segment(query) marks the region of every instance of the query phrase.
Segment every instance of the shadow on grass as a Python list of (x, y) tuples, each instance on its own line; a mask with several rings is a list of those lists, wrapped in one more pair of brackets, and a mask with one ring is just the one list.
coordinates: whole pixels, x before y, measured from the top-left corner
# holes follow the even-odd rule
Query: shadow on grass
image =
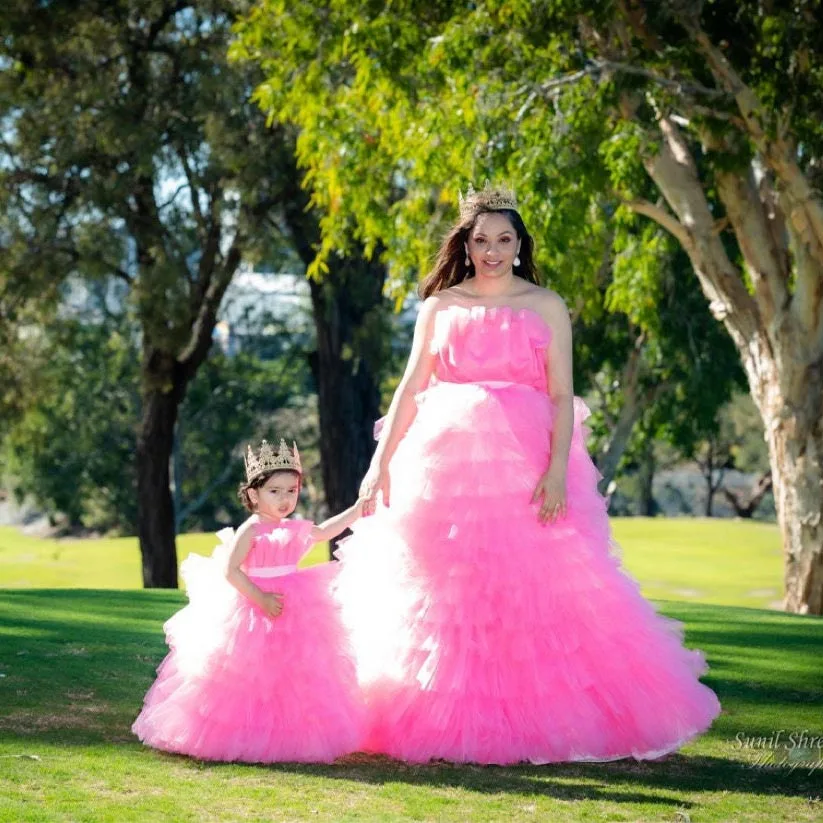
[[(705, 649), (712, 667), (706, 679), (733, 718), (722, 715), (706, 737), (726, 740), (730, 757), (675, 754), (659, 762), (624, 760), (607, 763), (573, 763), (510, 767), (437, 764), (414, 766), (379, 756), (355, 755), (331, 766), (291, 764), (252, 766), (203, 762), (147, 750), (132, 738), (129, 729), (166, 650), (161, 624), (186, 601), (179, 591), (0, 590), (0, 669), (5, 700), (0, 715), (0, 744), (35, 753), (38, 747), (111, 747), (135, 757), (178, 762), (219, 775), (228, 769), (259, 778), (260, 772), (289, 773), (376, 785), (399, 783), (413, 786), (452, 787), (490, 794), (546, 795), (563, 800), (593, 799), (629, 803), (642, 802), (689, 809), (693, 804), (685, 797), (689, 792), (740, 791), (753, 794), (797, 797), (820, 794), (819, 775), (752, 767), (733, 755), (735, 724), (745, 719), (747, 734), (766, 736), (774, 732), (773, 717), (781, 717), (789, 726), (792, 711), (823, 701), (823, 688), (813, 675), (820, 648), (822, 621), (745, 608), (707, 606), (700, 604), (668, 604), (660, 611), (687, 624), (687, 645)], [(804, 676), (793, 681), (780, 664), (793, 664)]]
[[(106, 713), (128, 704), (141, 705), (142, 697), (166, 651), (162, 626), (164, 621), (186, 601), (180, 591), (26, 590), (0, 590), (0, 670), (5, 699), (0, 719), (5, 715), (38, 712), (51, 718), (50, 722), (42, 721), (32, 728), (50, 728), (69, 712), (80, 710), (90, 712), (95, 704), (99, 713)], [(94, 698), (83, 698), (90, 692)]]
[[(148, 622), (150, 627), (158, 619), (163, 620), (185, 603), (185, 594), (180, 590), (147, 590), (55, 589), (0, 589), (0, 627), (4, 628), (18, 624), (41, 627), (44, 620), (48, 620), (50, 614), (58, 614), (65, 619), (58, 622), (62, 632), (71, 631), (73, 622), (85, 632), (89, 629), (83, 619), (93, 615), (103, 618), (104, 623), (113, 619), (128, 619)], [(74, 615), (77, 620), (71, 621), (69, 615)]]
[(692, 793), (733, 791), (747, 794), (789, 797), (807, 797), (820, 795), (819, 777), (799, 770), (792, 773), (753, 768), (737, 760), (708, 756), (670, 755), (661, 762), (624, 760), (601, 763), (562, 763), (537, 766), (527, 765), (505, 767), (439, 762), (423, 765), (408, 764), (378, 755), (356, 754), (330, 765), (297, 764), (248, 765), (215, 763), (191, 760), (178, 755), (152, 752), (151, 756), (171, 761), (188, 761), (192, 768), (219, 776), (222, 771), (231, 771), (234, 777), (237, 769), (264, 770), (274, 774), (294, 774), (374, 785), (399, 784), (432, 788), (459, 788), (483, 794), (515, 794), (525, 796), (548, 796), (561, 800), (605, 800), (627, 803), (647, 803), (688, 808), (696, 805), (687, 796)]

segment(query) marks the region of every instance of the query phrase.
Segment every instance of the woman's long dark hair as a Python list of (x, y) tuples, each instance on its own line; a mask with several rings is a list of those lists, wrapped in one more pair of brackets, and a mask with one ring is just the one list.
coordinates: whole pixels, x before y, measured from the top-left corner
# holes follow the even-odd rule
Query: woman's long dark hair
[(519, 252), (520, 264), (512, 269), (514, 275), (532, 283), (540, 285), (534, 260), (534, 242), (518, 212), (512, 209), (488, 209), (481, 206), (478, 210), (469, 215), (456, 224), (449, 232), (442, 243), (432, 270), (421, 283), (418, 289), (419, 296), (424, 299), (433, 294), (463, 281), (472, 274), (472, 265), (466, 266), (465, 245), (479, 215), (485, 213), (497, 213), (505, 215), (511, 223), (522, 245)]

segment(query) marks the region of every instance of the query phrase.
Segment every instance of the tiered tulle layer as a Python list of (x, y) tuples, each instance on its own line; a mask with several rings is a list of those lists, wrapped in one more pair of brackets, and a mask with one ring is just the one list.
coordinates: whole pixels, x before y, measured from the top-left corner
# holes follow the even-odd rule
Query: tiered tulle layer
[(684, 648), (681, 623), (662, 616), (640, 595), (638, 584), (623, 571), (611, 541), (605, 501), (597, 492), (598, 473), (585, 448), (583, 421), (589, 410), (576, 399), (574, 432), (567, 472), (568, 516), (554, 524), (540, 525), (531, 494), (548, 461), (553, 408), (546, 394), (522, 385), (440, 383), (420, 396), (418, 415), (392, 460), (390, 507), (358, 523), (338, 553), (343, 563), (337, 587), (358, 657), (359, 674), (370, 707), (367, 748), (415, 762), (438, 758), (485, 763), (542, 762), (658, 757), (677, 748), (710, 725), (720, 708), (714, 693), (697, 679), (707, 669), (702, 653)]
[(362, 746), (363, 706), (350, 649), (336, 605), (327, 592), (334, 567), (329, 564), (274, 578), (251, 578), (264, 590), (284, 593), (284, 612), (273, 620), (239, 594), (222, 578), (219, 551), (213, 559), (193, 557), (182, 566), (191, 602), (164, 624), (170, 651), (158, 669), (158, 676), (132, 729), (144, 743), (156, 748), (210, 760), (260, 762), (329, 762)]

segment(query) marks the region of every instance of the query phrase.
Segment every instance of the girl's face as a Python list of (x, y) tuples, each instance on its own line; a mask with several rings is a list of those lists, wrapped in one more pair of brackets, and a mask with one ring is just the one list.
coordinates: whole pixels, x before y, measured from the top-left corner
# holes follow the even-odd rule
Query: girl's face
[(256, 489), (249, 489), (249, 496), (256, 509), (257, 513), (270, 518), (279, 519), (286, 517), (294, 511), (298, 502), (299, 488), (299, 479), (297, 473), (290, 472), (276, 472), (260, 487)]
[(467, 252), (471, 259), (477, 276), (496, 278), (508, 276), (512, 272), (513, 262), (520, 249), (520, 243), (515, 230), (508, 217), (503, 214), (491, 212), (479, 214), (469, 234)]

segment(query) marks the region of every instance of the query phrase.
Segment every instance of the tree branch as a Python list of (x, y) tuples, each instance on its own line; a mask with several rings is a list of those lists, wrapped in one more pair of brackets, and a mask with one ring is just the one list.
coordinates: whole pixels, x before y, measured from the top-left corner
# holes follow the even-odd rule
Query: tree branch
[(687, 101), (687, 108), (690, 120), (696, 115), (706, 118), (711, 118), (727, 122), (733, 125), (742, 132), (746, 132), (744, 120), (734, 113), (722, 111), (712, 108), (691, 101)]
[(198, 275), (196, 281), (192, 285), (192, 297), (191, 301), (192, 313), (196, 314), (210, 287), (214, 273), (219, 250), (223, 215), (220, 206), (222, 200), (223, 188), (216, 182), (210, 194), (209, 209), (209, 221), (207, 227), (204, 219), (203, 225), (204, 233), (202, 240), (202, 251), (198, 266)]
[(119, 267), (115, 267), (112, 271), (112, 274), (119, 279), (123, 281), (130, 286), (132, 285), (132, 278), (126, 271)]
[(189, 0), (176, 0), (178, 1), (165, 7), (160, 15), (151, 25), (147, 33), (144, 48), (150, 50), (154, 47), (154, 43), (160, 33), (175, 15), (190, 5)]
[[(754, 92), (748, 87), (723, 54), (710, 40), (707, 34), (693, 21), (686, 23), (687, 29), (700, 50), (704, 55), (714, 76), (734, 97), (748, 133), (767, 164), (785, 185), (785, 196), (790, 207), (786, 214), (799, 236), (809, 247), (809, 253), (823, 265), (823, 201), (813, 188), (797, 164), (795, 147), (786, 136), (784, 128), (776, 128), (776, 137), (769, 136), (769, 126), (772, 118), (765, 110)], [(779, 122), (771, 125), (781, 126)]]
[(686, 251), (690, 245), (691, 240), (685, 227), (668, 210), (645, 199), (636, 199), (623, 202), (626, 206), (636, 213), (651, 218), (676, 238)]
[(196, 513), (204, 504), (208, 499), (211, 493), (229, 477), (234, 470), (234, 468), (230, 460), (217, 477), (212, 480), (201, 492), (195, 499), (184, 506), (179, 511), (175, 513), (175, 531), (179, 534), (186, 518)]
[[(190, 183), (186, 182), (180, 184), (165, 202), (158, 205), (158, 211), (161, 211), (169, 206), (173, 204), (180, 192), (187, 188), (191, 188)], [(192, 192), (192, 199), (194, 199), (195, 192)]]
[(187, 376), (193, 376), (200, 364), (205, 360), (212, 342), (212, 335), (221, 301), (241, 261), (246, 241), (246, 225), (251, 209), (242, 204), (238, 218), (238, 226), (230, 248), (221, 265), (213, 267), (208, 286), (204, 293), (193, 323), (188, 343), (180, 353), (177, 359), (186, 372)]
[[(610, 60), (599, 59), (591, 60), (585, 68), (541, 83), (539, 87), (544, 93), (550, 93), (563, 86), (575, 83), (587, 76), (599, 76), (608, 73), (622, 74), (641, 77), (678, 94), (731, 102), (733, 98), (726, 90), (707, 87), (695, 82), (677, 78), (668, 78), (644, 68), (626, 63)], [(730, 115), (703, 107), (703, 112), (727, 119)]]
[(200, 193), (195, 180), (194, 172), (190, 166), (190, 158), (183, 145), (175, 146), (175, 151), (182, 166), (187, 183), (190, 190), (190, 194), (195, 221), (204, 237), (208, 234), (204, 215), (200, 206), (199, 197)]
[(710, 309), (716, 318), (724, 321), (740, 350), (748, 350), (753, 338), (762, 334), (761, 323), (757, 305), (746, 289), (739, 272), (731, 262), (720, 238), (715, 231), (715, 220), (702, 187), (690, 149), (676, 125), (669, 117), (662, 116), (657, 120), (664, 140), (657, 154), (644, 158), (644, 166), (673, 211), (688, 238), (683, 247), (689, 256), (702, 287), (710, 302)]
[(595, 374), (592, 384), (598, 395), (599, 399), (599, 407), (603, 414), (604, 420), (609, 428), (613, 428), (616, 418), (608, 411), (608, 401), (611, 394), (611, 388), (603, 386), (600, 379), (600, 374)]
[(770, 324), (776, 317), (776, 312), (782, 312), (790, 299), (787, 286), (790, 273), (789, 262), (774, 245), (772, 233), (755, 183), (753, 171), (750, 165), (745, 172), (731, 172), (718, 169), (715, 175), (718, 187), (718, 192), (736, 236), (765, 321)]
[(767, 493), (772, 490), (772, 478), (771, 471), (769, 469), (757, 479), (747, 502), (743, 502), (743, 493), (736, 493), (724, 486), (721, 490), (728, 501), (734, 509), (737, 516), (744, 518), (751, 518), (754, 512), (758, 507)]

